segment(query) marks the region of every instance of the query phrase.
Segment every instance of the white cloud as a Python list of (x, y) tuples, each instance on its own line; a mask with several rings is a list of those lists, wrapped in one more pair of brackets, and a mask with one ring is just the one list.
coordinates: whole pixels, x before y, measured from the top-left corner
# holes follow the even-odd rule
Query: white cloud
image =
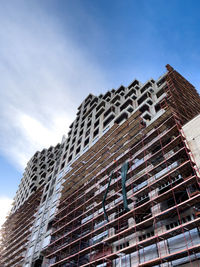
[(0, 68), (1, 77), (0, 98), (0, 108), (1, 112), (0, 121), (0, 151), (5, 154), (22, 170), (28, 159), (32, 156), (35, 151), (55, 144), (61, 140), (62, 135), (66, 133), (69, 123), (75, 118), (76, 108), (88, 93), (95, 90), (94, 85), (99, 88), (105, 87), (105, 80), (102, 72), (96, 64), (81, 51), (81, 47), (76, 45), (66, 33), (62, 32), (55, 20), (51, 18), (33, 2), (22, 1), (18, 2), (12, 1), (4, 1), (0, 10), (0, 59), (1, 63)]
[(5, 197), (0, 197), (0, 215), (1, 213), (0, 220), (0, 228), (1, 226), (5, 221), (6, 217), (9, 213), (9, 212), (11, 209), (11, 205), (13, 201), (12, 199)]

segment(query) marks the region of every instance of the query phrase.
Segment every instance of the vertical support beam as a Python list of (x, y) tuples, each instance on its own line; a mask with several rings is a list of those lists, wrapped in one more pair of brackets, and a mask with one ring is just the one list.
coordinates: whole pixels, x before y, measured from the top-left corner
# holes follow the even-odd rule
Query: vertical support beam
[(130, 211), (130, 209), (128, 207), (127, 197), (126, 186), (126, 180), (127, 174), (129, 167), (129, 166), (128, 162), (125, 162), (122, 166), (121, 170), (122, 182), (122, 187), (123, 199), (124, 207), (125, 211)]

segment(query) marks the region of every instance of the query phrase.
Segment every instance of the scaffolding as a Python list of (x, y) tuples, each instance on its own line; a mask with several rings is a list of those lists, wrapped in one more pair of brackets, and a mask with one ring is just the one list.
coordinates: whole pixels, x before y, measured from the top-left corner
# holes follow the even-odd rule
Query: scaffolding
[[(182, 125), (197, 115), (200, 111), (200, 99), (194, 88), (179, 74), (167, 65), (168, 72), (166, 77), (167, 85), (165, 89), (167, 96), (161, 100), (156, 120), (147, 125), (143, 119), (141, 112), (137, 111), (121, 125), (116, 124), (92, 147), (77, 160), (73, 164), (71, 170), (66, 174), (61, 199), (53, 226), (51, 242), (46, 251), (46, 258), (50, 260), (47, 266), (55, 267), (76, 266), (158, 266), (174, 266), (186, 263), (192, 267), (195, 260), (199, 267), (200, 249), (199, 229), (200, 223), (200, 176), (181, 129)], [(128, 207), (124, 204), (124, 180)], [(128, 168), (122, 176), (122, 167), (127, 162)]]
[(24, 258), (26, 253), (27, 247), (31, 232), (31, 228), (34, 222), (36, 212), (40, 202), (42, 194), (43, 188), (42, 186), (41, 188), (31, 195), (17, 211), (9, 216), (4, 224), (2, 228), (2, 246), (3, 248), (1, 257), (1, 263), (6, 267), (22, 267)]

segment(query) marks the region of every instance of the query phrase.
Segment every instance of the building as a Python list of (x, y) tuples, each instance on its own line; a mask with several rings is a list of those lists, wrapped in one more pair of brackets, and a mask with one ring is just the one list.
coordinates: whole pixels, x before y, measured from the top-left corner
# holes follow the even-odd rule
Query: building
[[(25, 258), (27, 247), (31, 245), (36, 246), (37, 256), (39, 256), (41, 247), (45, 241), (44, 230), (42, 223), (36, 226), (35, 222), (38, 216), (38, 210), (43, 203), (45, 203), (45, 192), (47, 188), (46, 184), (56, 182), (53, 178), (58, 171), (58, 166), (62, 149), (62, 145), (59, 144), (55, 147), (51, 147), (48, 149), (44, 149), (40, 152), (36, 152), (28, 163), (15, 196), (11, 213), (1, 230), (3, 241), (3, 247), (2, 256), (4, 264), (3, 266), (22, 266)], [(39, 228), (37, 239), (31, 240), (32, 235), (35, 227)], [(49, 197), (55, 198), (52, 187), (49, 191)], [(29, 257), (29, 267), (31, 262), (33, 257)], [(48, 209), (51, 210), (51, 203), (49, 203)]]
[[(45, 153), (37, 173), (31, 173), (35, 170), (34, 157), (28, 165), (16, 196), (14, 206), (11, 214), (4, 225), (4, 248), (2, 260), (5, 267), (10, 266), (57, 266), (61, 267), (72, 266), (198, 266), (200, 254), (199, 217), (200, 212), (199, 201), (200, 197), (198, 168), (200, 164), (197, 146), (200, 134), (200, 127), (196, 127), (200, 122), (200, 98), (195, 88), (170, 66), (167, 64), (167, 72), (156, 81), (152, 79), (143, 84), (135, 80), (127, 87), (121, 86), (116, 90), (112, 90), (98, 97), (89, 95), (78, 108), (77, 117), (71, 125), (68, 135), (52, 152), (53, 161), (49, 160), (50, 150), (36, 154), (41, 160), (41, 153)], [(49, 163), (46, 167), (42, 168), (44, 161)], [(191, 132), (195, 124), (196, 130)], [(27, 234), (22, 230), (27, 228)], [(45, 175), (42, 170), (46, 168)]]
[(62, 152), (60, 143), (55, 147), (52, 146), (48, 149), (43, 149), (40, 153), (39, 151), (35, 153), (28, 163), (22, 178), (14, 200), (13, 208), (12, 212), (13, 212), (19, 208), (29, 197), (33, 193), (37, 191), (40, 186), (45, 184), (52, 178), (49, 178), (50, 174), (52, 174), (56, 165), (56, 163), (58, 164), (61, 153)]

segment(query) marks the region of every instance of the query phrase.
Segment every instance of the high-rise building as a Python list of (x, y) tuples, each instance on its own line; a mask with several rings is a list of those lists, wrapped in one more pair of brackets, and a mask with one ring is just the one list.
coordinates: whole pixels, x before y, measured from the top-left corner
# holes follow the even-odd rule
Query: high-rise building
[(12, 211), (3, 227), (3, 240), (2, 263), (4, 267), (19, 266), (27, 267), (32, 266), (54, 267), (85, 266), (199, 266), (200, 262), (200, 204), (200, 177), (198, 169), (200, 165), (200, 154), (198, 149), (200, 134), (200, 98), (195, 88), (183, 77), (167, 64), (167, 72), (155, 81), (151, 79), (144, 84), (134, 80), (128, 87), (122, 86), (97, 97), (91, 94), (79, 106), (76, 119), (71, 125), (67, 138), (63, 138), (62, 142), (54, 148), (37, 152), (28, 164), (16, 195)]
[[(1, 254), (4, 264), (3, 266), (22, 266), (26, 253), (27, 248), (31, 240), (31, 236), (36, 226), (34, 223), (37, 217), (38, 209), (42, 203), (45, 203), (45, 196), (44, 194), (47, 189), (46, 185), (54, 182), (53, 178), (58, 170), (59, 161), (62, 149), (62, 145), (59, 144), (55, 147), (51, 147), (48, 149), (44, 149), (40, 152), (35, 153), (28, 163), (15, 196), (11, 213), (1, 230), (3, 250)], [(43, 236), (41, 232), (43, 228), (41, 224), (37, 225), (40, 229), (38, 233), (38, 238), (44, 240)], [(50, 190), (48, 194), (54, 196), (53, 190)], [(29, 267), (32, 259), (30, 256)], [(51, 203), (47, 208), (51, 209)], [(37, 241), (35, 240), (35, 246)]]

